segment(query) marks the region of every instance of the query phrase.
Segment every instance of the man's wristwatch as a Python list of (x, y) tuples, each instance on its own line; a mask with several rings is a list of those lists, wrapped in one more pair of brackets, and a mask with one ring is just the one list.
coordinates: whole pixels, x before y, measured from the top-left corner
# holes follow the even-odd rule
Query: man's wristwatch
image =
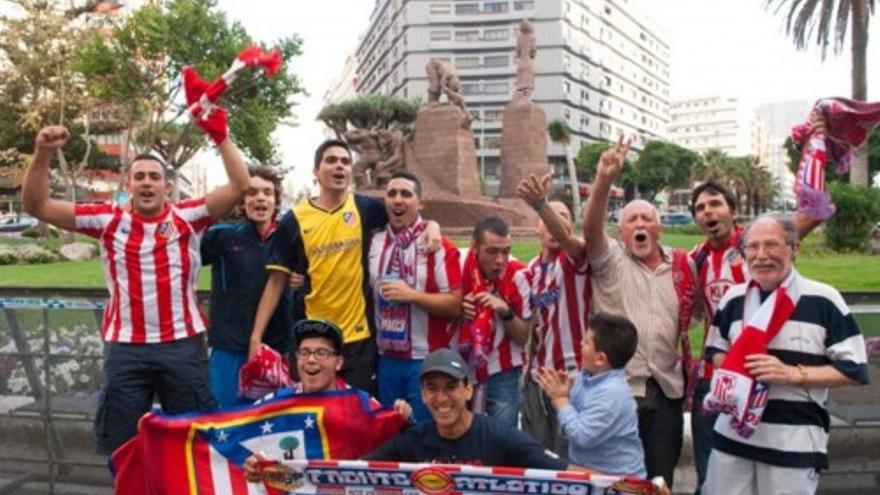
[(512, 308), (508, 307), (508, 309), (504, 312), (499, 313), (499, 316), (502, 321), (509, 321), (513, 319), (515, 315), (515, 314)]

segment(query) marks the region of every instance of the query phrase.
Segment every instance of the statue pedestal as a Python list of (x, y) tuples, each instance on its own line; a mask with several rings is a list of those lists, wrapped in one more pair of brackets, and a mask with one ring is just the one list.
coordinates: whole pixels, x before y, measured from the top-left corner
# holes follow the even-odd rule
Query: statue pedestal
[(550, 172), (547, 159), (547, 119), (544, 110), (534, 103), (525, 99), (515, 98), (504, 110), (501, 145), (501, 178), (499, 196), (503, 198), (516, 198), (516, 188), (520, 180), (527, 178), (531, 173), (539, 177)]
[(450, 104), (437, 104), (424, 107), (418, 112), (415, 124), (416, 131), (410, 153), (407, 154), (407, 166), (421, 177), (428, 177), (441, 190), (465, 198), (474, 198), (480, 196), (481, 190), (476, 167), (476, 154), (473, 133), (470, 128), (462, 128), (461, 124), (465, 117), (460, 109)]

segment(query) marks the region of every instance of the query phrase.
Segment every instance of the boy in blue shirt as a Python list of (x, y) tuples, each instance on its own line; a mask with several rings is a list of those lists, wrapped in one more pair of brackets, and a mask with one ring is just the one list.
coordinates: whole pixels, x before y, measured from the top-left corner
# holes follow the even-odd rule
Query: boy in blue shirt
[(564, 371), (547, 368), (540, 369), (536, 378), (557, 412), (558, 421), (569, 442), (569, 461), (597, 472), (645, 478), (644, 452), (638, 433), (637, 407), (626, 379), (625, 366), (635, 353), (638, 341), (636, 328), (627, 318), (603, 313), (591, 317), (582, 346), (581, 372), (573, 379)]

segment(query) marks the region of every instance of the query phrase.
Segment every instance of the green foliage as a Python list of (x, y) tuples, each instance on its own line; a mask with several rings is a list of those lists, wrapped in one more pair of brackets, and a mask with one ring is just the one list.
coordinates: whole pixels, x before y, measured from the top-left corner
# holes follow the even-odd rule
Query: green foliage
[(548, 124), (548, 133), (552, 142), (567, 145), (571, 139), (571, 131), (565, 120), (561, 119), (555, 119)]
[[(584, 144), (578, 151), (577, 155), (574, 159), (579, 181), (588, 182), (592, 182), (596, 170), (596, 166), (602, 153), (611, 147), (611, 144), (607, 142)], [(623, 169), (630, 168), (631, 163), (627, 163)]]
[(51, 124), (66, 124), (72, 137), (64, 150), (67, 161), (77, 163), (76, 169), (106, 167), (109, 158), (98, 150), (94, 142), (87, 158), (87, 128), (83, 125), (84, 117), (96, 103), (84, 86), (81, 73), (77, 69), (71, 57), (85, 38), (84, 30), (56, 7), (57, 2), (17, 2), (22, 15), (13, 17), (0, 17), (0, 29), (4, 34), (0, 39), (0, 57), (5, 63), (0, 66), (0, 111), (5, 125), (0, 126), (0, 149), (13, 149), (26, 154), (32, 153), (34, 136), (41, 127)]
[(863, 249), (874, 224), (880, 217), (880, 190), (838, 182), (829, 184), (828, 190), (837, 208), (836, 213), (826, 222), (825, 227), (826, 242), (830, 248), (838, 251)]
[[(115, 105), (127, 129), (136, 130), (141, 137), (137, 144), (141, 151), (148, 147), (158, 148), (167, 156), (171, 165), (179, 169), (206, 143), (206, 138), (189, 122), (182, 94), (181, 70), (188, 65), (193, 66), (205, 80), (210, 81), (219, 76), (227, 69), (241, 49), (254, 42), (239, 22), (230, 22), (213, 0), (173, 0), (162, 4), (150, 3), (140, 8), (116, 27), (111, 38), (106, 39), (96, 33), (76, 53), (77, 68), (84, 73), (90, 91), (105, 101)], [(228, 109), (231, 133), (243, 151), (256, 161), (277, 165), (279, 158), (271, 135), (280, 123), (292, 123), (293, 97), (304, 92), (299, 79), (289, 71), (283, 69), (271, 79), (250, 70), (241, 73), (219, 103)], [(272, 46), (280, 49), (287, 64), (301, 53), (301, 40), (295, 35), (275, 41)]]
[(25, 229), (20, 233), (21, 237), (27, 238), (36, 239), (40, 237), (40, 234), (37, 228), (33, 227), (30, 227)]
[(756, 215), (770, 207), (777, 193), (778, 187), (769, 171), (758, 164), (757, 158), (750, 156), (729, 156), (719, 149), (711, 149), (704, 153), (701, 160), (694, 164), (691, 173), (691, 180), (697, 182), (713, 180), (727, 187), (736, 196), (738, 207), (740, 212), (747, 215)]
[(687, 187), (691, 170), (701, 159), (697, 153), (672, 143), (652, 140), (647, 143), (637, 159), (634, 179), (643, 197), (652, 200), (660, 190), (668, 187), (675, 188)]
[(394, 127), (409, 131), (409, 127), (415, 120), (421, 103), (418, 99), (406, 100), (384, 95), (372, 94), (361, 96), (341, 102), (327, 105), (319, 112), (317, 119), (322, 121), (340, 137), (347, 131), (350, 125), (356, 128), (369, 129), (386, 129)]

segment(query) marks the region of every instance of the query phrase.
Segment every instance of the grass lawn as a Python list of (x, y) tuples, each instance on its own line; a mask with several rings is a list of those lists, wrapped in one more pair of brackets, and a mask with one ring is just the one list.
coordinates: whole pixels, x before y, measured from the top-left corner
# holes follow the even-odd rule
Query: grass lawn
[[(863, 254), (840, 254), (827, 252), (819, 246), (814, 236), (810, 236), (804, 243), (796, 265), (803, 275), (829, 284), (842, 291), (880, 291), (880, 257)], [(84, 262), (61, 262), (39, 265), (16, 265), (0, 266), (0, 286), (59, 287), (104, 287), (103, 274), (98, 259)], [(540, 249), (540, 243), (537, 239), (527, 238), (518, 238), (514, 240), (513, 253), (517, 258), (526, 262), (536, 256)], [(666, 232), (662, 238), (665, 244), (684, 249), (690, 249), (702, 240), (702, 236), (672, 232)], [(210, 270), (203, 269), (200, 275), (199, 289), (210, 289)], [(461, 246), (466, 246), (469, 240), (465, 238), (459, 238), (454, 241)]]

